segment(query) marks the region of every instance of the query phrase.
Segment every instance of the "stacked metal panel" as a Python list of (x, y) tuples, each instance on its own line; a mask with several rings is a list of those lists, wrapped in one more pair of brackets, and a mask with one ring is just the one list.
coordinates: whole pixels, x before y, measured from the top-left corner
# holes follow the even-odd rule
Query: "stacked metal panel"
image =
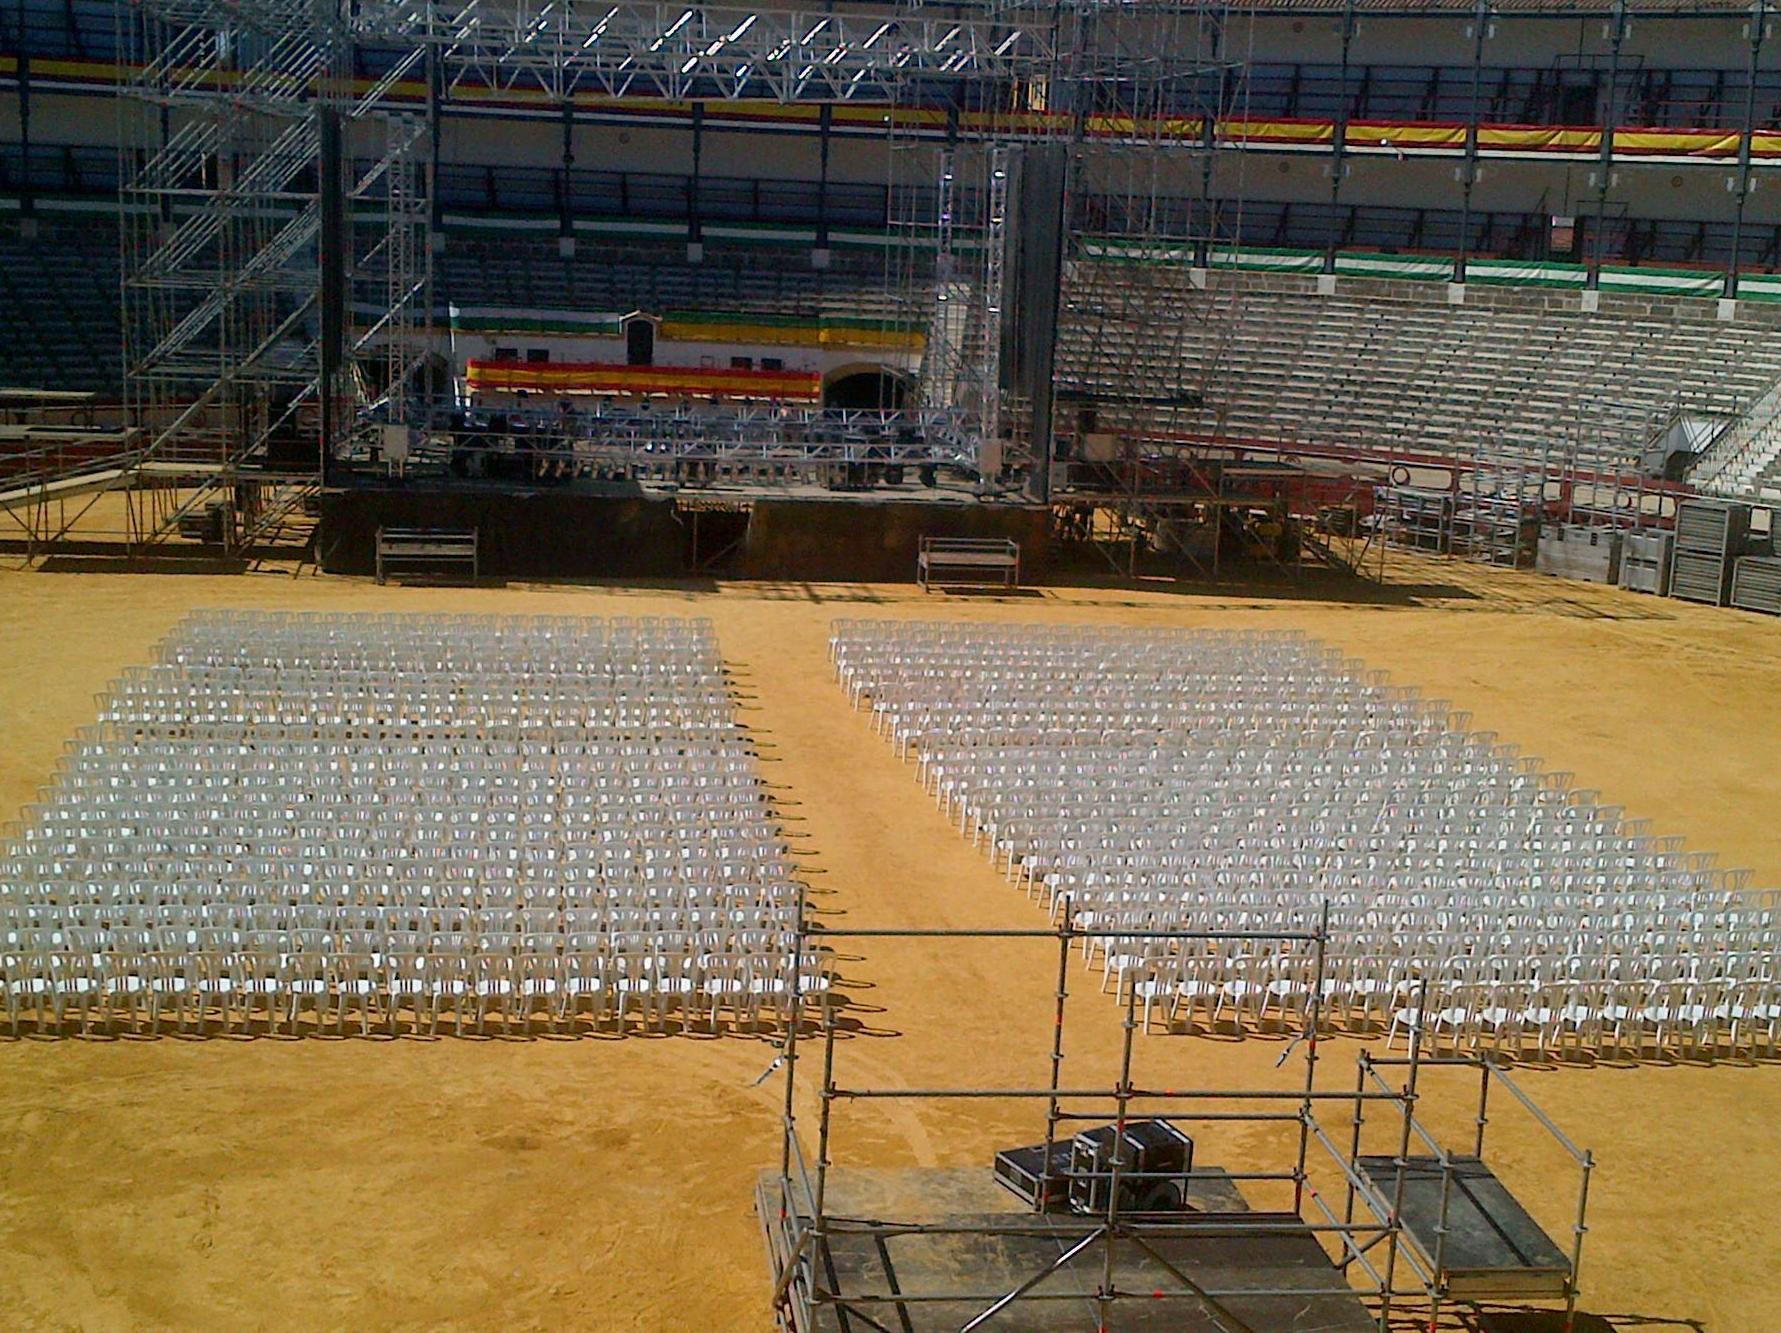
[(1696, 498), (1685, 501), (1678, 507), (1670, 593), (1675, 597), (1721, 605), (1728, 602), (1735, 560), (1745, 552), (1749, 532), (1750, 506), (1736, 502)]
[(1781, 615), (1781, 557), (1767, 556), (1749, 556), (1738, 560), (1735, 566), (1730, 600), (1734, 607)]
[(1623, 534), (1605, 528), (1571, 524), (1547, 525), (1540, 534), (1536, 563), (1537, 570), (1551, 575), (1613, 585), (1619, 581), (1623, 547)]
[(1623, 589), (1665, 596), (1669, 594), (1674, 538), (1670, 532), (1630, 532), (1624, 535), (1618, 585)]

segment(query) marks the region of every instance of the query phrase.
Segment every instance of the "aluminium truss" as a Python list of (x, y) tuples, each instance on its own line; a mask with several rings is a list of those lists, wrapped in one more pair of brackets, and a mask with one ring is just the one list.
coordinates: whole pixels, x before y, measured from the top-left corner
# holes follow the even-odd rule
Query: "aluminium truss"
[(687, 99), (767, 98), (785, 101), (898, 100), (916, 79), (1013, 83), (1048, 74), (1055, 62), (1055, 24), (1041, 10), (1030, 24), (983, 12), (942, 14), (915, 2), (861, 13), (770, 8), (696, 7), (681, 3), (574, 4), (555, 0), (448, 0), (357, 0), (351, 19), (352, 36), (361, 43), (405, 51), (423, 47), (436, 51), (448, 89), (467, 80), (498, 94), (542, 95), (556, 102), (578, 93)]
[(997, 436), (1000, 407), (1001, 306), (1008, 212), (1009, 146), (991, 141), (956, 143), (937, 148), (906, 132), (903, 118), (893, 117), (889, 164), (891, 208), (887, 282), (896, 326), (921, 330), (922, 343), (915, 388), (922, 408), (961, 420), (978, 443), (972, 450), (972, 466), (981, 459), (981, 441)]
[[(1020, 77), (953, 85), (944, 99), (946, 133), (935, 133), (936, 113), (888, 115), (891, 216), (887, 277), (900, 320), (927, 331), (918, 383), (922, 405), (968, 413), (986, 441), (998, 441), (984, 472), (999, 458), (1031, 479), (1041, 464), (1033, 458), (1032, 386), (1015, 382), (1038, 369), (1016, 369), (1012, 348), (1047, 338), (1025, 315), (1034, 297), (1015, 273), (1014, 251), (1025, 241), (1058, 225), (1034, 196), (1016, 188), (1033, 152), (1061, 141), (1067, 154), (1056, 366), (1058, 433), (1069, 435), (1076, 409), (1105, 407), (1108, 419), (1152, 436), (1177, 425), (1171, 405), (1200, 399), (1180, 382), (1181, 357), (1158, 349), (1218, 337), (1202, 301), (1182, 299), (1189, 271), (1222, 227), (1211, 189), (1212, 126), (1240, 101), (1242, 64), (1225, 50), (1226, 0), (1191, 3), (992, 5), (980, 12), (1032, 42)], [(1147, 260), (1136, 264), (1099, 263), (1108, 230), (1118, 230)]]
[(534, 476), (693, 482), (731, 474), (761, 479), (776, 475), (793, 482), (819, 480), (839, 468), (968, 468), (975, 459), (974, 420), (961, 413), (924, 409), (828, 409), (760, 403), (736, 403), (721, 410), (695, 405), (648, 409), (598, 398), (569, 410), (504, 409), (480, 421), (473, 417), (442, 417), (426, 424), (404, 466), (408, 473), (439, 464), (470, 475), (494, 461), (524, 462)]

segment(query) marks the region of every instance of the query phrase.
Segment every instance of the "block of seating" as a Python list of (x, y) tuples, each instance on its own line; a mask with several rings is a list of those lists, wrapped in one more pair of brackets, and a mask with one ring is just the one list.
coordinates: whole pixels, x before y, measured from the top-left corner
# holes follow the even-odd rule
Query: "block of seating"
[(744, 731), (736, 724), (709, 625), (685, 620), (307, 615), (221, 612), (190, 616), (164, 643), (153, 665), (128, 672), (101, 701), (100, 718), (67, 748), (54, 779), (0, 848), (0, 1015), (14, 1031), (270, 1032), (523, 1031), (544, 1023), (566, 1033), (782, 1025), (829, 988), (824, 955), (795, 956), (801, 893)]
[[(1752, 891), (1747, 872), (1725, 870), (1488, 733), (1472, 730), (1469, 716), (1298, 634), (841, 621), (831, 639), (838, 680), (958, 828), (1054, 919), (1099, 932), (1083, 940), (1084, 963), (1101, 971), (1102, 988), (1141, 1005), (1146, 1025), (1244, 1030), (1317, 1023), (1502, 1053), (1772, 1053), (1781, 1027), (1781, 995), (1772, 964), (1781, 939), (1774, 895)], [(1144, 938), (1149, 931), (1198, 927), (1253, 933), (1314, 931), (1327, 909), (1330, 935), (1321, 978), (1307, 945), (1274, 946), (1264, 939), (1215, 947)]]

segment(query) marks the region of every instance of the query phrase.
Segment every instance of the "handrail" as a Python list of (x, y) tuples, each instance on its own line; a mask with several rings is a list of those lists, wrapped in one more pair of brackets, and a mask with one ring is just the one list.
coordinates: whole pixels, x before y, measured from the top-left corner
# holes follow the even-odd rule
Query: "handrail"
[(81, 476), (87, 473), (134, 466), (144, 458), (146, 451), (139, 449), (125, 449), (95, 457), (84, 455), (80, 458), (27, 470), (13, 471), (5, 465), (18, 461), (32, 461), (42, 459), (66, 459), (70, 451), (81, 448), (76, 442), (61, 442), (43, 448), (15, 453), (0, 453), (0, 488), (9, 491), (44, 487), (60, 480)]

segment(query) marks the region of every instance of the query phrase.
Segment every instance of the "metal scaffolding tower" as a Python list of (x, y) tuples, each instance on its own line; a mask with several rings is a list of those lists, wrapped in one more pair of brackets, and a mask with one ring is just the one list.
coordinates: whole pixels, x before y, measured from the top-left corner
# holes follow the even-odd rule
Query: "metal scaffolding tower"
[(901, 118), (893, 115), (890, 153), (892, 224), (886, 284), (892, 326), (918, 332), (922, 340), (916, 387), (921, 409), (947, 413), (971, 442), (963, 460), (969, 465), (982, 459), (982, 442), (997, 435), (1000, 406), (1001, 305), (1008, 210), (1009, 146), (991, 141), (950, 142), (941, 147), (901, 132)]
[[(1218, 0), (1195, 5), (1116, 7), (1083, 11), (1060, 91), (1081, 126), (1102, 127), (1097, 134), (1078, 133), (1072, 144), (1067, 249), (1062, 291), (1060, 406), (1079, 418), (1059, 427), (1066, 439), (1074, 430), (1115, 432), (1128, 452), (1146, 453), (1194, 428), (1237, 312), (1223, 310), (1200, 276), (1214, 264), (1232, 225), (1211, 187), (1216, 125), (1246, 105), (1244, 66), (1227, 48), (1228, 7)], [(1189, 376), (1184, 351), (1193, 344), (1201, 377)]]
[(320, 479), (326, 450), (374, 403), (396, 404), (418, 359), (431, 308), (425, 251), (416, 241), (426, 216), (418, 121), (381, 110), (384, 93), (421, 60), (418, 49), (362, 92), (350, 83), (350, 40), (336, 0), (259, 0), (233, 6), (201, 0), (149, 0), (120, 10), (120, 46), (132, 75), (119, 104), (125, 398), (140, 442), (119, 485), (165, 493), (157, 503), (132, 502), (128, 538), (136, 546), (155, 542), (197, 513), (221, 506), (224, 541), (237, 546), (267, 534)]
[[(983, 438), (1008, 440), (1008, 460), (1038, 498), (1049, 496), (1049, 440), (1072, 436), (1083, 408), (1136, 435), (1166, 435), (1201, 386), (1181, 384), (1181, 357), (1158, 354), (1163, 342), (1210, 339), (1220, 325), (1195, 297), (1189, 273), (1207, 262), (1225, 225), (1210, 189), (1213, 126), (1243, 98), (1242, 64), (1227, 53), (1225, 0), (1186, 3), (1001, 5), (987, 9), (1002, 33), (1021, 35), (989, 79), (948, 85), (945, 134), (936, 136), (933, 110), (922, 123), (891, 114), (890, 186), (896, 209), (888, 279), (900, 317), (928, 330), (920, 385), (924, 407), (961, 407), (979, 422)], [(1042, 239), (1061, 231), (1061, 244), (1035, 261)], [(1056, 320), (1038, 317), (1049, 301), (1062, 307)]]

